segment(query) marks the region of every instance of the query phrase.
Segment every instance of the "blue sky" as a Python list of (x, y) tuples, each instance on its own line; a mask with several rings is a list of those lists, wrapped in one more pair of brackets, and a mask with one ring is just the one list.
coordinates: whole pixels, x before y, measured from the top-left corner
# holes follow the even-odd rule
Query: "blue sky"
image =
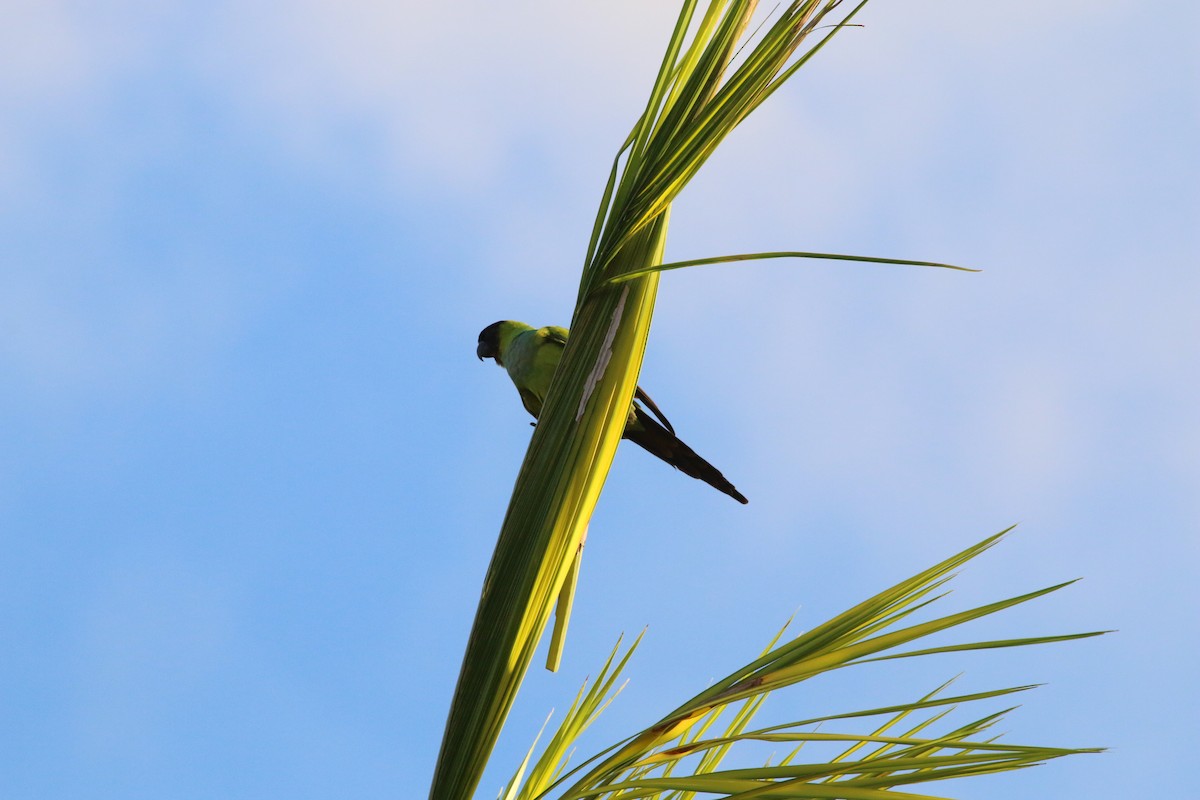
[[(15, 2), (0, 29), (0, 468), (0, 796), (15, 798), (401, 797), (424, 795), (486, 563), (531, 429), (504, 373), (473, 358), (477, 330), (498, 318), (565, 324), (606, 168), (645, 96), (675, 10), (674, 3), (338, 3)], [(775, 698), (766, 713), (778, 720), (913, 698), (961, 671), (964, 690), (1046, 681), (1006, 723), (1015, 742), (1112, 746), (1112, 752), (955, 788), (959, 796), (1185, 796), (1188, 739), (1200, 710), (1194, 679), (1200, 572), (1200, 147), (1200, 11), (1180, 1), (977, 4), (881, 1), (735, 135), (675, 206), (668, 259), (781, 248), (945, 260), (984, 268), (983, 274), (832, 264), (716, 266), (665, 276), (642, 380), (684, 437), (752, 499), (746, 508), (628, 447), (620, 452), (593, 524), (563, 672), (532, 671), (479, 796), (499, 788), (551, 707), (563, 708), (621, 633), (650, 628), (625, 693), (597, 727), (597, 747), (647, 723), (753, 655), (793, 611), (801, 629), (1013, 522), (1019, 530), (960, 577), (954, 607), (1084, 577), (1064, 592), (971, 631), (980, 637), (1120, 628), (1101, 640), (852, 675)]]

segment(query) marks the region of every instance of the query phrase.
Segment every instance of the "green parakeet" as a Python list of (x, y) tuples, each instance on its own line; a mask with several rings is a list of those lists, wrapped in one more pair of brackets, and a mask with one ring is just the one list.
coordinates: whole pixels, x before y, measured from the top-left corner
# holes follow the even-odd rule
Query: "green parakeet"
[[(491, 358), (500, 366), (505, 368), (517, 389), (526, 410), (537, 419), (540, 413), (543, 401), (560, 360), (568, 337), (567, 329), (553, 325), (536, 329), (522, 322), (500, 321), (488, 326), (479, 334), (477, 348), (478, 359)], [(676, 436), (670, 423), (644, 391), (638, 386), (622, 436), (690, 476), (699, 479), (744, 504), (749, 502), (721, 473)]]

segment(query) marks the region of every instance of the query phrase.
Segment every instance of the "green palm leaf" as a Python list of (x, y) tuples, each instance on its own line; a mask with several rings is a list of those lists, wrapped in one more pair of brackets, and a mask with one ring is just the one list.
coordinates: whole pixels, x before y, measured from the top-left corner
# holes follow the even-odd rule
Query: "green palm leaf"
[[(565, 763), (552, 770), (547, 762), (568, 750), (566, 730), (582, 730), (569, 714), (540, 765), (542, 778), (528, 781), (516, 797), (520, 800), (604, 798), (685, 800), (697, 792), (727, 798), (895, 798), (928, 797), (897, 791), (897, 787), (1026, 768), (1057, 758), (1099, 750), (1008, 744), (985, 735), (1011, 709), (989, 714), (941, 733), (928, 732), (947, 721), (952, 709), (1029, 690), (1034, 686), (1019, 686), (945, 697), (948, 682), (916, 701), (807, 719), (753, 730), (748, 725), (765, 699), (774, 692), (849, 665), (983, 649), (998, 644), (990, 641), (968, 642), (896, 653), (886, 652), (907, 643), (1044, 596), (1063, 587), (1066, 583), (902, 627), (912, 612), (932, 610), (929, 591), (946, 583), (951, 571), (996, 543), (1000, 533), (857, 605), (808, 632), (769, 647), (763, 655), (702, 692), (639, 733), (602, 751), (551, 784), (544, 776), (562, 774)], [(796, 749), (780, 763), (736, 769), (720, 768), (726, 756), (760, 743), (841, 748), (829, 759), (796, 762)], [(1003, 639), (1004, 647), (1052, 643), (1099, 635), (1100, 632)], [(814, 725), (883, 717), (871, 732), (813, 730)], [(613, 670), (615, 652), (601, 672), (602, 682), (611, 685), (630, 654)], [(719, 736), (707, 736), (719, 718), (727, 713), (732, 718)], [(892, 733), (907, 719), (908, 730)]]

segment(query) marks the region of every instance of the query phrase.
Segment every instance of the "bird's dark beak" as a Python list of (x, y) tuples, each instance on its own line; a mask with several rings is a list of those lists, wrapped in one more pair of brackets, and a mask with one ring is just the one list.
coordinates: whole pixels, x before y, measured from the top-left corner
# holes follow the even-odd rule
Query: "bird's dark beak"
[(477, 346), (477, 356), (480, 361), (492, 356), (488, 346), (485, 342), (479, 342)]

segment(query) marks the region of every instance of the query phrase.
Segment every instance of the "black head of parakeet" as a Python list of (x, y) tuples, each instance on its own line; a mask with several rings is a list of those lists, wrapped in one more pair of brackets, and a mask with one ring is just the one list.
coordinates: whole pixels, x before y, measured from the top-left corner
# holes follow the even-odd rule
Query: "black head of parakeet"
[(476, 353), (479, 359), (492, 358), (500, 364), (500, 328), (504, 321), (499, 321), (484, 328), (479, 334)]

